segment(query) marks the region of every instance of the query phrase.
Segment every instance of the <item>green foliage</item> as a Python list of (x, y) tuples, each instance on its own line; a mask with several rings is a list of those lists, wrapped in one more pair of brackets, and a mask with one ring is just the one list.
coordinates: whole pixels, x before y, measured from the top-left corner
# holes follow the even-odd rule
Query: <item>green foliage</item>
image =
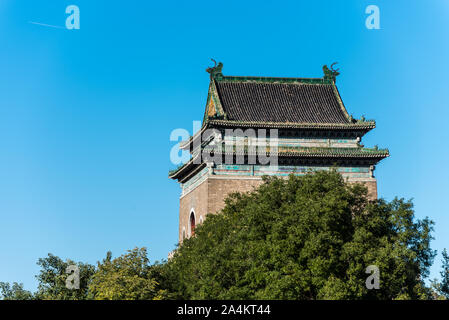
[(159, 289), (158, 284), (155, 278), (157, 266), (151, 266), (147, 257), (147, 253), (146, 248), (136, 248), (117, 258), (113, 259), (110, 251), (102, 262), (98, 264), (97, 270), (93, 276), (89, 288), (91, 298), (101, 300), (141, 300), (160, 299), (165, 295), (163, 291)]
[(33, 299), (33, 295), (30, 291), (24, 290), (23, 285), (24, 284), (19, 284), (15, 282), (14, 282), (11, 287), (10, 283), (0, 282), (0, 293), (2, 300), (31, 300)]
[[(39, 282), (38, 286), (38, 290), (36, 294), (36, 299), (43, 300), (83, 300), (87, 299), (88, 293), (88, 285), (95, 270), (95, 267), (91, 265), (78, 262), (78, 263), (71, 260), (64, 261), (60, 258), (48, 253), (48, 257), (39, 259), (37, 263), (41, 268), (39, 275), (36, 276)], [(65, 272), (69, 265), (77, 265), (80, 272), (80, 289), (71, 289), (67, 288), (66, 283), (67, 277), (71, 275)]]
[(442, 279), (440, 288), (439, 288), (442, 295), (448, 299), (449, 299), (449, 254), (448, 254), (446, 249), (444, 249), (442, 253), (443, 258), (442, 261), (442, 270), (440, 273)]
[(441, 283), (439, 283), (437, 279), (434, 279), (430, 281), (430, 285), (428, 289), (429, 291), (429, 298), (435, 300), (446, 300), (446, 298), (445, 296), (441, 294)]
[[(86, 299), (306, 299), (443, 299), (449, 295), (449, 254), (443, 250), (442, 282), (432, 281), (429, 289), (423, 284), (435, 255), (430, 246), (433, 222), (428, 219), (415, 220), (412, 202), (401, 199), (368, 201), (364, 186), (346, 184), (339, 173), (322, 171), (300, 177), (292, 175), (287, 179), (268, 177), (260, 188), (249, 194), (235, 193), (226, 199), (226, 205), (221, 214), (211, 215), (197, 228), (195, 237), (186, 239), (167, 263), (150, 265), (145, 248), (136, 248), (113, 260), (110, 252), (96, 268), (92, 265), (63, 260), (51, 254), (39, 260), (38, 290), (35, 295), (23, 289), (21, 284), (0, 283), (1, 298), (22, 300), (35, 299), (79, 300)], [(80, 289), (66, 288), (67, 266), (76, 264), (80, 271)], [(380, 269), (380, 289), (367, 289), (365, 282), (369, 275), (365, 271), (372, 264)]]
[[(427, 275), (435, 254), (429, 247), (434, 223), (428, 219), (415, 221), (412, 202), (396, 199), (388, 203), (383, 200), (369, 201), (366, 196), (367, 190), (364, 186), (346, 184), (340, 174), (333, 171), (310, 174), (300, 177), (292, 175), (287, 179), (273, 177), (264, 179), (266, 183), (250, 194), (232, 194), (226, 201), (226, 205), (221, 214), (209, 215), (202, 225), (196, 228), (195, 237), (185, 240), (161, 271), (163, 282), (169, 290), (169, 298), (195, 299), (421, 299), (430, 297), (422, 281)], [(367, 289), (365, 283), (368, 276), (365, 271), (369, 265), (377, 265), (380, 271), (380, 289)]]

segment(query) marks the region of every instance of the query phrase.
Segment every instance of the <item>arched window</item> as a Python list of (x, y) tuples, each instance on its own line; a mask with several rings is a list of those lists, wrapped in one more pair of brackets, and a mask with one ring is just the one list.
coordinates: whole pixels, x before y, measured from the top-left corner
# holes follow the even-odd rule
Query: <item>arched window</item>
[(190, 217), (190, 230), (191, 236), (194, 236), (195, 234), (195, 215), (193, 211), (192, 210)]

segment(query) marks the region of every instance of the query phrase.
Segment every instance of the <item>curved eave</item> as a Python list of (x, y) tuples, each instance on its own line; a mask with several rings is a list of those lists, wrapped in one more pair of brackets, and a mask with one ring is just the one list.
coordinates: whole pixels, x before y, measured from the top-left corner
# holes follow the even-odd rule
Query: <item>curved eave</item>
[[(343, 158), (385, 158), (389, 156), (389, 149), (360, 148), (342, 148), (308, 147), (278, 147), (277, 155), (285, 157), (320, 157)], [(257, 150), (255, 153), (251, 148), (249, 151), (245, 145), (243, 152), (237, 149), (231, 150), (227, 150), (224, 144), (220, 150), (215, 149), (212, 147), (206, 147), (207, 153), (212, 151), (216, 152), (218, 151), (224, 155), (258, 155)], [(268, 156), (270, 155), (270, 151), (268, 151)]]
[(373, 129), (377, 126), (376, 125), (375, 121), (370, 121), (355, 123), (297, 123), (281, 122), (283, 123), (275, 122), (260, 122), (244, 121), (222, 120), (210, 120), (206, 123), (211, 126), (230, 127), (251, 127), (258, 128), (299, 129), (307, 129), (330, 130), (363, 130), (367, 132)]
[[(355, 160), (362, 159), (370, 159), (375, 161), (376, 163), (390, 156), (388, 148), (379, 150), (374, 149), (362, 148), (354, 150), (340, 148), (329, 149), (323, 148), (298, 148), (298, 150), (290, 150), (280, 151), (277, 153), (278, 157), (305, 159), (317, 158), (328, 159), (351, 159)], [(191, 160), (176, 170), (169, 173), (169, 178), (182, 182), (187, 180), (206, 166), (206, 162), (194, 163), (194, 159)], [(242, 155), (246, 156), (251, 155), (257, 155), (257, 153), (250, 152), (249, 154), (246, 150), (242, 153), (233, 151), (229, 152), (223, 151), (219, 154), (226, 155)], [(271, 156), (269, 152), (267, 156)]]
[(168, 175), (170, 179), (178, 179), (182, 176), (186, 174), (195, 164), (194, 163), (194, 158), (192, 158), (186, 163), (180, 167), (174, 170), (169, 172), (169, 175)]
[(188, 140), (182, 141), (180, 143), (180, 149), (187, 150), (191, 150), (192, 148), (190, 147), (194, 141), (194, 140), (201, 139), (201, 137), (204, 132), (208, 127), (207, 125), (208, 121), (204, 122), (200, 130), (192, 136), (190, 136)]
[(170, 171), (168, 175), (170, 179), (177, 180), (182, 183), (182, 182), (186, 180), (190, 177), (198, 172), (206, 166), (206, 162), (197, 163), (197, 161), (194, 161), (199, 157), (197, 156), (193, 158), (179, 168), (173, 171)]

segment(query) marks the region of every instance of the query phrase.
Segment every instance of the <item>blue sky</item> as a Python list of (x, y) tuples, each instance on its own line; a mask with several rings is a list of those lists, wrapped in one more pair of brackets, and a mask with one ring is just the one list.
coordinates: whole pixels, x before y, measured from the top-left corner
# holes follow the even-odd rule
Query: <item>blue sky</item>
[[(185, 1), (180, 2), (57, 0), (0, 0), (0, 281), (22, 281), (27, 289), (36, 289), (37, 259), (50, 252), (63, 258), (92, 263), (102, 259), (109, 249), (117, 256), (136, 246), (148, 246), (151, 261), (163, 259), (177, 242), (179, 197), (180, 191), (176, 183), (167, 178), (168, 170), (174, 167), (169, 161), (169, 152), (174, 143), (169, 141), (171, 130), (178, 128), (192, 129), (192, 120), (202, 120), (209, 79), (205, 71), (212, 57), (223, 62), (225, 75), (305, 77), (322, 77), (322, 65), (338, 61), (341, 74), (336, 82), (349, 113), (377, 120), (377, 127), (362, 140), (366, 146), (389, 147), (391, 156), (376, 167), (379, 195), (390, 201), (395, 196), (414, 199), (417, 218), (429, 216), (436, 224), (432, 247), (440, 252), (449, 245), (448, 229), (449, 153), (449, 87), (449, 2), (445, 0), (413, 1), (349, 0), (339, 1)], [(48, 27), (30, 23), (35, 22), (64, 27), (67, 16), (64, 8), (73, 4), (80, 7), (81, 30)], [(365, 8), (371, 3), (380, 7), (380, 30), (367, 30)], [(431, 276), (438, 277), (440, 254), (435, 261)]]

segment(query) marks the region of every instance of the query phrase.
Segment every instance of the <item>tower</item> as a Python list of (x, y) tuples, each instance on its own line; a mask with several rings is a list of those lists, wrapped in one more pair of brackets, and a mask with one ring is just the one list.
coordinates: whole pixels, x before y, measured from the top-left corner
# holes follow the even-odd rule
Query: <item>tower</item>
[(190, 151), (191, 159), (176, 170), (170, 171), (169, 178), (177, 180), (181, 186), (179, 221), (179, 241), (194, 234), (195, 227), (204, 220), (207, 214), (219, 212), (224, 206), (224, 200), (230, 192), (248, 192), (262, 183), (262, 175), (287, 176), (291, 174), (303, 175), (318, 170), (328, 170), (334, 166), (348, 182), (365, 184), (368, 189), (368, 196), (373, 199), (377, 198), (377, 182), (373, 172), (377, 163), (389, 155), (388, 149), (366, 148), (361, 144), (362, 137), (369, 131), (375, 128), (375, 121), (362, 118), (357, 120), (348, 114), (336, 86), (336, 77), (340, 74), (332, 67), (323, 66), (324, 76), (321, 78), (280, 78), (270, 77), (224, 76), (222, 72), (223, 64), (219, 64), (206, 70), (211, 74), (206, 106), (201, 129), (193, 136), (181, 144), (181, 148)]

